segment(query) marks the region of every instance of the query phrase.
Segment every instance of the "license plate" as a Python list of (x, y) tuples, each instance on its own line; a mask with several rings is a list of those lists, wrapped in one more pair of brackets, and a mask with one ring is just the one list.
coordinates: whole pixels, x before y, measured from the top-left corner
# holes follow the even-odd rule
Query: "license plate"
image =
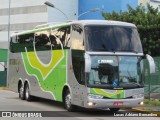
[(123, 102), (114, 102), (114, 104), (112, 105), (117, 106), (123, 106)]

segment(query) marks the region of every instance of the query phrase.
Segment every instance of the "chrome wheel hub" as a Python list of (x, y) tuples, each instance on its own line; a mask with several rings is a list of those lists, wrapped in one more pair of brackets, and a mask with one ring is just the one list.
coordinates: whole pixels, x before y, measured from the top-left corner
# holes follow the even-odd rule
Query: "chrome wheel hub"
[(29, 97), (29, 90), (27, 86), (26, 90), (26, 94), (25, 92), (26, 98), (27, 100)]
[(66, 103), (66, 107), (69, 108), (71, 107), (71, 96), (69, 92), (66, 96), (65, 103)]

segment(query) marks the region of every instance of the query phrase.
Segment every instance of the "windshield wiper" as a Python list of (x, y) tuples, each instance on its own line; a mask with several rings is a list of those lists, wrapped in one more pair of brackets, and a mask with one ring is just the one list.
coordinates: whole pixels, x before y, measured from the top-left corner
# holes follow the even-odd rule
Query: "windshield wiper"
[(130, 85), (135, 85), (139, 87), (143, 86), (142, 85), (138, 83), (134, 82), (128, 82), (130, 83), (126, 83)]
[(134, 50), (118, 50), (121, 52), (133, 52), (137, 54), (138, 52)]
[(107, 51), (109, 50), (102, 48), (98, 48), (100, 49), (94, 49), (97, 51)]
[(98, 51), (104, 51), (111, 52), (115, 53), (116, 51), (112, 49), (110, 50), (104, 48), (101, 48), (97, 49), (94, 50)]

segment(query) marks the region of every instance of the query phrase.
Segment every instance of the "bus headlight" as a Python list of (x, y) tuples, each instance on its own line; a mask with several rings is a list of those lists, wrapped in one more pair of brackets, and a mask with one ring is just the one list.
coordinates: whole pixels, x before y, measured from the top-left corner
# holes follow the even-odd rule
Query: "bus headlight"
[(144, 94), (137, 94), (132, 96), (134, 98), (140, 98), (144, 97)]
[(88, 106), (93, 106), (93, 103), (92, 102), (88, 102)]
[(144, 105), (144, 102), (142, 101), (138, 104), (143, 105)]
[(92, 94), (88, 94), (88, 98), (98, 99), (102, 99), (103, 97), (104, 96)]

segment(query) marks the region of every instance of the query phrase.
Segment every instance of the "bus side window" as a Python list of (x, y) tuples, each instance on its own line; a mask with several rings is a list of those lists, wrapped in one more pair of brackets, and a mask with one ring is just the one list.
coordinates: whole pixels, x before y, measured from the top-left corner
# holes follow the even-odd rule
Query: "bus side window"
[(52, 49), (58, 49), (59, 47), (58, 43), (55, 36), (52, 34), (50, 34), (49, 38), (51, 42), (52, 46)]
[(84, 64), (85, 64), (84, 62), (84, 58), (83, 54), (84, 56), (84, 51), (80, 50), (72, 50), (72, 61), (73, 69), (75, 77), (79, 84), (80, 84), (84, 85), (85, 83), (85, 79)]
[(43, 31), (37, 32), (35, 34), (35, 38), (34, 42), (35, 42), (36, 51), (41, 51), (50, 50), (51, 48), (51, 42), (49, 36), (50, 34), (50, 30), (45, 30), (47, 31)]
[(84, 59), (84, 48), (83, 35), (83, 31), (80, 25), (72, 25), (71, 40), (71, 44), (72, 58), (72, 62), (74, 74), (76, 79), (78, 83), (84, 85), (85, 83), (85, 79), (84, 64), (85, 64)]
[(10, 44), (10, 48), (11, 52), (17, 53), (20, 52), (25, 52), (25, 48), (27, 48), (27, 51), (33, 51), (33, 37), (34, 37), (32, 33), (28, 34), (22, 35), (20, 35), (12, 37)]
[(65, 48), (70, 48), (70, 35), (71, 37), (70, 32), (70, 26), (66, 28), (66, 32), (65, 43)]
[(9, 46), (10, 52), (14, 53), (15, 52), (14, 47), (15, 42), (16, 44), (16, 36), (14, 36), (10, 38), (10, 48)]
[(32, 32), (31, 34), (27, 34), (19, 36), (18, 35), (19, 40), (18, 38), (19, 43), (21, 43), (21, 45), (20, 45), (21, 47), (18, 47), (22, 49), (19, 51), (25, 51), (25, 48), (27, 48), (27, 51), (33, 51), (33, 43), (34, 35)]
[(84, 46), (83, 35), (83, 30), (80, 25), (72, 25), (72, 29), (71, 38), (72, 36), (71, 41), (71, 48), (73, 49), (80, 50), (84, 50)]
[(70, 26), (65, 26), (67, 27), (56, 28), (51, 30), (51, 36), (53, 36), (49, 38), (51, 38), (51, 41), (53, 45), (53, 49), (61, 49), (61, 43), (64, 49), (69, 48), (70, 48)]

